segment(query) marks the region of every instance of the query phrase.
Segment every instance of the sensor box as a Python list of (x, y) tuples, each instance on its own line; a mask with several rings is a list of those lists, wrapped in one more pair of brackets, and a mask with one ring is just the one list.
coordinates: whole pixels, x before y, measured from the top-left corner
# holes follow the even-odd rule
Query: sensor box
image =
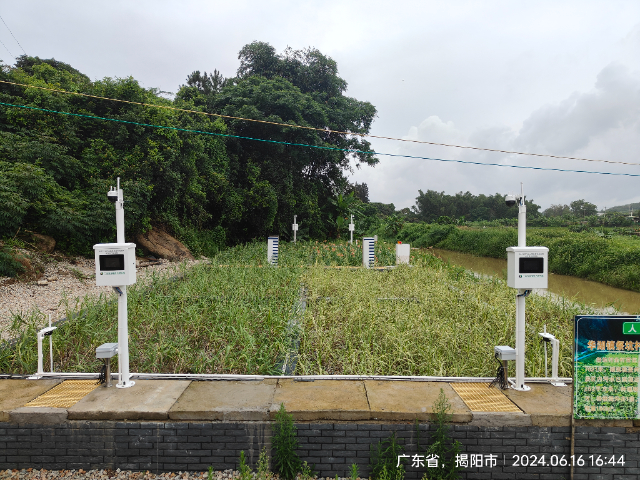
[(507, 247), (507, 283), (509, 287), (520, 289), (548, 289), (548, 247), (532, 246), (530, 247)]
[(108, 243), (106, 244), (97, 244), (93, 247), (95, 251), (96, 279), (97, 286), (122, 286), (134, 284), (136, 281), (136, 265), (135, 250), (136, 244), (132, 243)]
[(516, 350), (511, 347), (507, 346), (494, 346), (494, 354), (498, 360), (507, 361), (516, 361)]

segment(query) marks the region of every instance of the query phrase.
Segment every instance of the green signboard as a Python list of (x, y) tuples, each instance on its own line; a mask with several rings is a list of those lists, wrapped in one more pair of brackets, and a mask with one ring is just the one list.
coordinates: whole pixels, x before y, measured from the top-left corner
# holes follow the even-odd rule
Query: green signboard
[(640, 408), (638, 394), (640, 383), (640, 316), (575, 316), (574, 390), (574, 406), (575, 418), (584, 419), (640, 419)]

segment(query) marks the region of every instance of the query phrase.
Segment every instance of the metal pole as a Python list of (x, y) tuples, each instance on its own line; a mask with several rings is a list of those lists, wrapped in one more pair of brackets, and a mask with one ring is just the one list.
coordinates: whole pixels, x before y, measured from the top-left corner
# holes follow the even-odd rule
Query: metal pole
[[(50, 348), (50, 369), (51, 373), (54, 373), (53, 359), (52, 342), (52, 337), (50, 334), (49, 338)], [(48, 317), (49, 322), (49, 327), (51, 327), (51, 314), (49, 314)]]
[[(516, 300), (516, 381), (515, 389), (523, 391), (531, 390), (525, 384), (525, 312), (525, 289), (518, 289)], [(526, 247), (526, 208), (523, 190), (523, 185), (521, 182), (521, 193), (519, 202), (518, 225), (518, 247)]]
[(120, 176), (117, 179), (117, 195), (118, 199), (115, 203), (116, 215), (117, 237), (117, 243), (125, 243), (125, 231), (123, 197), (123, 193), (120, 187)]
[[(128, 341), (128, 321), (127, 298), (127, 290), (126, 286), (119, 286), (120, 292), (118, 298), (118, 356), (120, 381), (115, 387), (122, 388), (127, 388), (133, 386), (135, 382), (130, 381)], [(118, 199), (115, 204), (116, 214), (117, 236), (117, 243), (125, 243), (124, 203), (122, 190), (120, 188), (120, 176), (117, 179), (117, 193)]]
[[(350, 228), (350, 244), (353, 245), (353, 230)], [(350, 218), (350, 227), (353, 223), (353, 215), (351, 215)]]
[(42, 340), (43, 336), (39, 331), (37, 335), (38, 349), (38, 359), (37, 374), (42, 376), (43, 372), (43, 363), (42, 344)]
[(118, 298), (118, 354), (120, 370), (120, 380), (116, 387), (121, 388), (127, 388), (133, 386), (135, 382), (130, 381), (129, 362), (128, 339), (127, 296), (127, 286), (120, 286), (119, 288), (122, 292)]
[(521, 182), (521, 193), (519, 205), (518, 222), (518, 247), (526, 247), (526, 208), (523, 191), (523, 185)]
[(524, 391), (531, 389), (525, 385), (525, 313), (525, 290), (521, 289), (518, 289), (518, 294), (516, 298), (516, 349), (516, 385), (514, 389)]
[[(294, 243), (296, 243), (296, 235), (297, 231), (294, 226)], [(296, 223), (297, 215), (294, 215), (294, 225), (296, 225), (297, 221)]]

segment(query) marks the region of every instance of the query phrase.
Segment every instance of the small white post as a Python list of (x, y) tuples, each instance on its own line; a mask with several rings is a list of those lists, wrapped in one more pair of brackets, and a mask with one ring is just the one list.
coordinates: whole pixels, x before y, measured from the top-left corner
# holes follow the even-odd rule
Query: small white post
[(38, 356), (37, 375), (40, 376), (44, 373), (43, 370), (43, 361), (42, 342), (43, 336), (40, 330), (37, 335), (38, 349)]
[(375, 249), (374, 251), (375, 243), (373, 237), (363, 237), (363, 265), (366, 269), (372, 267), (375, 263)]
[(269, 236), (267, 244), (267, 259), (268, 263), (272, 265), (277, 266), (278, 262), (279, 248), (279, 236)]
[(349, 225), (350, 237), (350, 244), (354, 245), (353, 244), (353, 233), (355, 229), (355, 226), (353, 222), (353, 215), (350, 215), (350, 220), (351, 220)]
[[(51, 373), (54, 373), (53, 355), (52, 346), (52, 337), (50, 334), (49, 338), (50, 350), (50, 369)], [(48, 325), (51, 330), (51, 314), (49, 314), (48, 317)]]
[(298, 225), (296, 221), (297, 217), (297, 215), (294, 215), (294, 222), (292, 226), (293, 231), (294, 235), (294, 243), (296, 243), (296, 236), (298, 228)]
[(37, 332), (37, 339), (38, 359), (37, 372), (34, 378), (38, 378), (43, 375), (43, 356), (42, 341), (44, 337), (52, 334), (58, 327), (54, 327), (50, 326), (44, 328)]

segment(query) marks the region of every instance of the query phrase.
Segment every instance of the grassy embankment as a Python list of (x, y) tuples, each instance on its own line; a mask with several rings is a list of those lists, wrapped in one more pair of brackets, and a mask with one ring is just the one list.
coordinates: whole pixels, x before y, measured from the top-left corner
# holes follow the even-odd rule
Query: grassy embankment
[[(548, 228), (527, 228), (527, 245), (545, 246), (549, 248), (549, 270), (554, 273), (584, 278), (616, 287), (640, 292), (640, 238), (620, 235), (615, 235), (610, 238), (599, 236), (595, 231), (572, 232), (565, 228), (557, 227)], [(414, 224), (405, 226), (398, 236), (399, 239), (416, 247), (434, 247), (474, 254), (475, 255), (506, 259), (506, 248), (517, 244), (517, 229), (505, 227), (481, 228), (460, 228), (453, 226)]]
[[(276, 374), (286, 354), (299, 339), (297, 374), (340, 374), (493, 376), (497, 365), (493, 357), (494, 345), (514, 345), (515, 313), (513, 292), (500, 280), (477, 279), (459, 268), (451, 267), (426, 252), (413, 254), (411, 266), (382, 271), (349, 268), (337, 269), (324, 266), (361, 265), (361, 248), (344, 244), (307, 243), (295, 245), (281, 244), (279, 268), (266, 266), (266, 246), (262, 243), (233, 248), (212, 258), (211, 262), (183, 271), (183, 279), (158, 278), (151, 288), (129, 288), (129, 316), (131, 372)], [(117, 307), (110, 296), (69, 307), (69, 312), (80, 310), (84, 314), (62, 325), (53, 335), (55, 370), (97, 372), (101, 364), (95, 357), (95, 347), (117, 339)], [(538, 333), (545, 326), (561, 340), (560, 375), (571, 375), (572, 318), (576, 313), (585, 313), (585, 306), (559, 305), (546, 297), (532, 296), (527, 301), (527, 376), (543, 376), (544, 359)], [(36, 311), (29, 316), (14, 318), (15, 346), (0, 348), (0, 372), (34, 373), (37, 361), (35, 325), (43, 320)], [(307, 294), (307, 307), (294, 329), (289, 324), (303, 284)], [(388, 265), (394, 262), (394, 244), (376, 245), (377, 265)]]

